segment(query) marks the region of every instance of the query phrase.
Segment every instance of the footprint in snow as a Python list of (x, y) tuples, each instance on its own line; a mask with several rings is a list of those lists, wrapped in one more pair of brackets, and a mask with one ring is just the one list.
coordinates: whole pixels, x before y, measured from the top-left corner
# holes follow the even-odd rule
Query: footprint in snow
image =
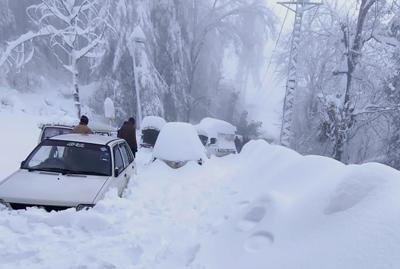
[(251, 252), (256, 252), (264, 250), (269, 247), (274, 243), (274, 238), (273, 234), (267, 231), (260, 231), (253, 233), (245, 242), (244, 247), (246, 251)]
[(348, 210), (354, 207), (360, 203), (377, 190), (379, 186), (383, 181), (379, 177), (375, 178), (372, 174), (372, 176), (366, 175), (368, 176), (361, 177), (358, 175), (351, 175), (341, 182), (336, 189), (324, 211), (325, 215), (330, 215)]
[(256, 202), (249, 206), (247, 206), (245, 212), (239, 221), (237, 228), (242, 231), (245, 232), (252, 230), (258, 224), (264, 219), (267, 213), (267, 210), (271, 205), (272, 200), (268, 197), (261, 197), (261, 198), (256, 201)]

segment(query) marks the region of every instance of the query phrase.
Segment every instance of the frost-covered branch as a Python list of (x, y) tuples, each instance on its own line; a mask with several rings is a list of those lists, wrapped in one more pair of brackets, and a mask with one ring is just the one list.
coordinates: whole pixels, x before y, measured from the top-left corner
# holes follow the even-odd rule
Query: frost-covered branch
[[(7, 43), (7, 45), (6, 49), (2, 52), (0, 52), (0, 66), (4, 65), (7, 61), (12, 55), (14, 53), (20, 54), (24, 54), (24, 50), (20, 51), (15, 50), (19, 47), (22, 46), (27, 42), (30, 42), (37, 38), (53, 35), (58, 33), (58, 31), (53, 27), (50, 26), (43, 28), (37, 32), (33, 32), (31, 31), (22, 35), (18, 38), (14, 40)], [(22, 67), (19, 65), (17, 65), (17, 67)]]

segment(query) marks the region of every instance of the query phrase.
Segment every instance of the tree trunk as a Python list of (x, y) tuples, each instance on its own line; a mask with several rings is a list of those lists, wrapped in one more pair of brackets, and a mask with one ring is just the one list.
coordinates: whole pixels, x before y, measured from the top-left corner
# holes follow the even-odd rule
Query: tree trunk
[(75, 52), (72, 52), (71, 61), (72, 76), (73, 94), (74, 103), (78, 119), (80, 119), (81, 115), (81, 106), (79, 92), (78, 76), (77, 63), (75, 55)]
[(345, 47), (347, 59), (346, 86), (344, 97), (343, 110), (341, 113), (340, 118), (337, 124), (337, 133), (335, 136), (334, 148), (333, 153), (335, 160), (342, 161), (344, 146), (347, 141), (347, 137), (349, 130), (353, 124), (354, 119), (352, 115), (353, 111), (351, 104), (351, 94), (353, 75), (356, 69), (364, 43), (362, 35), (363, 34), (364, 26), (369, 10), (377, 0), (362, 0), (360, 6), (359, 14), (358, 15), (355, 35), (352, 43), (350, 43), (350, 31), (347, 25), (342, 25), (343, 39)]
[(139, 78), (136, 62), (136, 45), (134, 40), (132, 46), (131, 51), (131, 55), (133, 63), (134, 79), (135, 90), (136, 94), (137, 104), (137, 116), (136, 125), (138, 129), (140, 129), (142, 120), (142, 106), (140, 93)]

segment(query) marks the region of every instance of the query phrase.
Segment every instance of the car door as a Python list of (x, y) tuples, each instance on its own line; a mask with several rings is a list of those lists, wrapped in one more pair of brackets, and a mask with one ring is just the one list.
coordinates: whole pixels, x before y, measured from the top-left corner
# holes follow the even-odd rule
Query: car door
[[(114, 162), (114, 167), (113, 182), (110, 187), (114, 187), (118, 189), (118, 194), (121, 195), (123, 190), (126, 185), (126, 178), (124, 170), (125, 169), (125, 165), (121, 152), (119, 144), (115, 144), (113, 148)], [(116, 172), (118, 169), (118, 175)]]
[(123, 142), (119, 144), (120, 148), (120, 149), (125, 166), (124, 169), (124, 174), (126, 182), (125, 181), (126, 186), (128, 184), (130, 179), (133, 174), (134, 168), (134, 158), (132, 153), (127, 143), (125, 142)]

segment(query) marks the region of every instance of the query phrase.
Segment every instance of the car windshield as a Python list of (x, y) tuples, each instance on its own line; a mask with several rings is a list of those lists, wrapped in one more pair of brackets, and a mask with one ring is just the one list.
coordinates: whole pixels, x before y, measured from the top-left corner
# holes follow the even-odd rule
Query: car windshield
[(107, 146), (67, 141), (49, 140), (45, 140), (33, 151), (24, 163), (23, 168), (31, 171), (35, 170), (61, 173), (66, 174), (81, 174), (90, 175), (111, 176), (111, 156), (109, 148)]

